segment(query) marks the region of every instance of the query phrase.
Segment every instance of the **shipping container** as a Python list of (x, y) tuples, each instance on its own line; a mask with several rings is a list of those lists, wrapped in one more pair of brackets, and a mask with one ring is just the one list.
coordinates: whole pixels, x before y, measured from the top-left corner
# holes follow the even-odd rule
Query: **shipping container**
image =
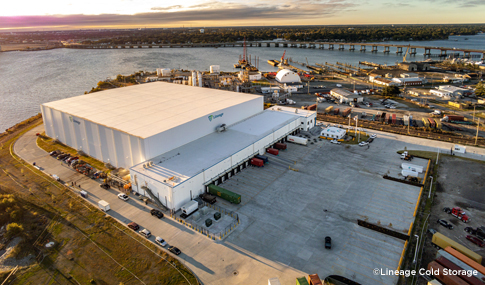
[(98, 205), (101, 210), (105, 212), (109, 211), (110, 209), (110, 204), (107, 202), (103, 200), (99, 200), (101, 201), (98, 201)]
[(340, 111), (339, 108), (336, 108), (334, 111), (334, 115), (338, 115)]
[(392, 114), (392, 124), (396, 124), (396, 114)]
[(346, 117), (351, 113), (352, 109), (351, 108), (347, 108), (343, 111), (342, 116), (345, 117)]
[(409, 124), (409, 115), (403, 115), (403, 121), (405, 126), (408, 126)]
[(309, 285), (308, 282), (305, 277), (299, 277), (301, 278), (296, 278), (296, 285)]
[(386, 112), (383, 112), (381, 115), (381, 122), (384, 122), (386, 118)]
[(428, 264), (428, 270), (431, 270), (434, 277), (443, 283), (447, 285), (468, 285), (468, 283), (456, 276), (450, 275), (446, 275), (444, 274), (445, 268), (435, 261), (433, 261)]
[(309, 139), (305, 138), (294, 136), (289, 135), (287, 138), (288, 141), (291, 142), (303, 145), (307, 145), (308, 141), (308, 140)]
[(309, 106), (308, 105), (307, 110), (314, 110), (318, 107), (316, 106), (318, 105), (314, 104)]
[(208, 192), (230, 202), (235, 204), (239, 204), (241, 201), (241, 195), (235, 193), (221, 187), (217, 186), (211, 183), (208, 187)]
[(311, 274), (310, 276), (309, 274), (308, 281), (309, 285), (323, 285), (318, 274)]
[(460, 115), (448, 115), (444, 117), (448, 117), (448, 121), (452, 122), (453, 121), (464, 121), (465, 119), (465, 117)]
[(268, 157), (263, 155), (256, 155), (255, 157), (259, 159), (263, 160), (264, 163), (268, 163), (269, 161)]
[(279, 155), (279, 151), (276, 149), (272, 148), (268, 148), (267, 147), (266, 152), (274, 155)]
[(442, 124), (440, 120), (436, 119), (433, 120), (436, 122), (436, 129), (442, 129)]
[(326, 108), (325, 111), (326, 114), (330, 114), (334, 107), (332, 106), (330, 106)]
[(422, 118), (422, 121), (424, 125), (424, 127), (429, 128), (430, 125), (428, 120), (426, 118)]
[(456, 250), (451, 247), (446, 247), (445, 250), (447, 252), (464, 263), (471, 267), (471, 268), (475, 269), (483, 275), (485, 276), (485, 267)]
[[(444, 267), (453, 270), (458, 270), (456, 271), (464, 270), (464, 268), (462, 268), (455, 264), (449, 260), (442, 256), (438, 258), (435, 261), (440, 264)], [(473, 276), (459, 275), (458, 277), (470, 284), (473, 285), (483, 285), (484, 283), (480, 281), (480, 280)]]
[(194, 200), (190, 201), (181, 207), (182, 212), (186, 215), (189, 215), (195, 211), (198, 210), (198, 202)]
[(250, 162), (251, 164), (252, 165), (260, 167), (263, 167), (264, 165), (264, 161), (260, 159), (256, 158), (252, 158)]
[[(472, 270), (470, 271), (477, 270), (470, 266), (454, 256), (448, 252), (444, 250), (439, 250), (436, 255), (436, 259), (437, 258), (443, 257), (449, 260), (456, 265), (464, 269), (465, 270)], [(476, 277), (480, 280), (485, 280), (485, 275), (477, 271), (477, 275), (474, 277)]]
[(286, 144), (282, 143), (275, 143), (274, 148), (280, 150), (286, 150), (287, 146)]
[(482, 256), (472, 251), (466, 247), (454, 241), (449, 238), (438, 232), (439, 233), (435, 233), (432, 237), (432, 243), (438, 246), (443, 249), (449, 246), (460, 252), (478, 263), (481, 264), (482, 260)]
[(427, 118), (428, 122), (429, 122), (430, 128), (435, 128), (436, 125), (434, 119), (432, 118)]

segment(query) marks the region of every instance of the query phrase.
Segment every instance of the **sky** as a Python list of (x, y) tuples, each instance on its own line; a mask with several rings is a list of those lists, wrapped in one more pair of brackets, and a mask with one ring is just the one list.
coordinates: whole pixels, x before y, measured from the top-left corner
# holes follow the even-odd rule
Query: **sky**
[(444, 24), (467, 23), (485, 23), (483, 15), (485, 0), (313, 0), (215, 0), (211, 1), (201, 0), (168, 1), (164, 0), (46, 0), (13, 0), (0, 4), (0, 31), (27, 30), (58, 30), (100, 28), (137, 28), (176, 27), (245, 26), (302, 25), (350, 25), (373, 24)]

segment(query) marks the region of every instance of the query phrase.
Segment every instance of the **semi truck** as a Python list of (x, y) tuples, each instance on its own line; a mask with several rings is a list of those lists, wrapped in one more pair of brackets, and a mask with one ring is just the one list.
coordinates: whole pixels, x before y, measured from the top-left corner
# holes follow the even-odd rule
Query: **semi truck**
[(408, 163), (403, 163), (402, 162), (401, 167), (403, 170), (408, 170), (413, 171), (418, 173), (422, 173), (424, 169), (422, 168), (424, 167)]
[(291, 142), (299, 144), (304, 145), (306, 146), (308, 142), (308, 140), (309, 139), (305, 138), (294, 136), (289, 135), (287, 138), (288, 141)]
[(198, 210), (198, 202), (193, 200), (192, 200), (181, 207), (183, 213), (188, 216), (197, 210)]
[(446, 207), (442, 209), (444, 210), (443, 211), (456, 217), (466, 223), (470, 221), (470, 219), (462, 209), (458, 207), (451, 208), (447, 207)]

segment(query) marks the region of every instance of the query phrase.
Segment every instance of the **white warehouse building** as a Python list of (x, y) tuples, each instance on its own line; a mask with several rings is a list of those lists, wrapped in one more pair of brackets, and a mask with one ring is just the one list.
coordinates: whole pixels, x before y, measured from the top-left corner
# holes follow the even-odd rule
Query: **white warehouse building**
[(47, 103), (41, 105), (46, 135), (74, 148), (83, 151), (93, 157), (116, 166), (130, 169), (132, 189), (145, 196), (158, 200), (169, 209), (177, 210), (183, 205), (205, 191), (206, 186), (212, 183), (219, 184), (242, 169), (254, 155), (265, 153), (266, 148), (301, 130), (307, 130), (315, 125), (316, 112), (284, 107), (274, 107), (263, 111), (263, 97), (254, 95), (161, 82), (155, 82), (130, 87), (113, 89)]

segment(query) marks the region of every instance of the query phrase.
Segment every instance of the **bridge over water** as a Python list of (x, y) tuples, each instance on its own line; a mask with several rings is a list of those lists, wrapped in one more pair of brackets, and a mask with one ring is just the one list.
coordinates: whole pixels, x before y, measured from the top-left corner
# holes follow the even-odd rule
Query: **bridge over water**
[[(378, 47), (384, 47), (383, 53), (388, 53), (394, 52), (399, 55), (405, 53), (407, 48), (409, 48), (409, 55), (417, 55), (416, 49), (424, 49), (424, 57), (431, 57), (433, 56), (444, 57), (450, 56), (449, 52), (454, 55), (460, 52), (465, 58), (478, 57), (485, 59), (485, 50), (427, 46), (378, 43), (359, 43), (337, 42), (278, 42), (258, 41), (256, 42), (246, 42), (247, 47), (273, 47), (296, 48), (324, 49), (345, 51), (343, 50), (378, 53)], [(78, 44), (64, 45), (68, 48), (85, 49), (121, 49), (144, 48), (190, 48), (195, 47), (199, 48), (206, 47), (216, 48), (223, 47), (243, 47), (243, 43), (238, 42), (236, 43), (203, 43), (169, 44), (120, 44), (116, 45), (110, 44), (86, 45)], [(432, 54), (431, 51), (439, 51), (439, 54)]]

